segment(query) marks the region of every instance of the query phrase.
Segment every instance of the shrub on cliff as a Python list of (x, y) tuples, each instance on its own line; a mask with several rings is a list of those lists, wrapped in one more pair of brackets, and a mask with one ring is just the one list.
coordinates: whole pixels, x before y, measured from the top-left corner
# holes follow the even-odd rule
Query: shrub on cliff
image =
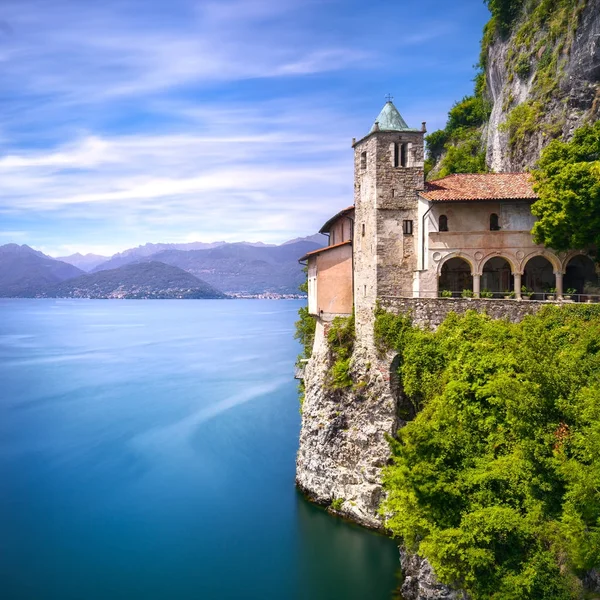
[(564, 600), (582, 597), (580, 578), (588, 569), (600, 565), (600, 340), (600, 306), (550, 307), (516, 325), (471, 312), (461, 317), (451, 314), (436, 332), (421, 332), (402, 336), (400, 377), (405, 393), (424, 407), (414, 420), (400, 430), (398, 440), (392, 442), (393, 464), (383, 472), (388, 496), (383, 508), (388, 527), (413, 551), (429, 558), (441, 582), (466, 590), (472, 600)]

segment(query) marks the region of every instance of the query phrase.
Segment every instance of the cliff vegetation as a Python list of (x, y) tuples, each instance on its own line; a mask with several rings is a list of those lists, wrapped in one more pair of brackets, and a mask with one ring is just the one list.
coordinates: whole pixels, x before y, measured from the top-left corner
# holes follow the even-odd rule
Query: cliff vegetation
[(534, 165), (543, 147), (556, 138), (570, 139), (576, 128), (597, 119), (600, 112), (600, 45), (597, 40), (600, 23), (600, 2), (596, 0), (485, 0), (492, 16), (484, 29), (473, 94), (456, 103), (450, 111), (446, 127), (427, 136), (428, 156), (426, 167), (429, 178), (442, 177), (452, 173), (521, 170)]
[(600, 319), (600, 306), (547, 307), (517, 325), (470, 311), (464, 316), (450, 315), (434, 333), (410, 326), (406, 319), (378, 311), (375, 335), (381, 350), (394, 348), (399, 356), (398, 372), (402, 393), (419, 409), (415, 418), (398, 432), (398, 440), (391, 440), (393, 463), (383, 471), (387, 498), (381, 510), (392, 533), (402, 539), (409, 550), (428, 558), (441, 582), (466, 591), (472, 599), (517, 600), (565, 600), (585, 597), (583, 581), (600, 562)]

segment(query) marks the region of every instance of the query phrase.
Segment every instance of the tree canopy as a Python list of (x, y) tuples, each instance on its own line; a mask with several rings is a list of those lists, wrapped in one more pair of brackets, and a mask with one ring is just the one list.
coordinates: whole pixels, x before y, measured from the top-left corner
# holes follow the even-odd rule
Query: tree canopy
[(532, 232), (535, 241), (558, 250), (600, 248), (600, 120), (594, 124), (582, 127), (576, 131), (571, 141), (565, 142), (554, 140), (543, 151), (536, 168), (533, 172), (535, 183), (534, 188), (540, 198), (532, 206), (532, 213), (538, 217)]
[(388, 494), (382, 510), (393, 533), (402, 538), (409, 549), (428, 558), (442, 582), (467, 591), (471, 600), (565, 600), (583, 597), (580, 578), (587, 570), (600, 564), (600, 344), (600, 306), (548, 307), (519, 324), (496, 320), (472, 311), (463, 316), (450, 315), (436, 332), (425, 332), (383, 314), (378, 315), (377, 342), (395, 346), (400, 356), (399, 374), (405, 396), (420, 409), (415, 419), (402, 428), (392, 444), (393, 464), (384, 470), (384, 484)]

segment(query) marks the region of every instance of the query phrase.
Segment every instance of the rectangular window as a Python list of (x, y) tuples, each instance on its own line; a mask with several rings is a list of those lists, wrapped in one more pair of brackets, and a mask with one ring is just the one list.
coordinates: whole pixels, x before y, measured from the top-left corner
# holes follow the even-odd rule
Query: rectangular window
[(365, 236), (365, 225), (363, 222), (362, 227), (362, 236)]
[(366, 170), (367, 166), (367, 153), (366, 151), (361, 153), (361, 168), (362, 170)]
[(404, 220), (403, 223), (403, 231), (404, 235), (412, 235), (413, 233), (413, 221), (411, 220)]
[(406, 167), (407, 165), (407, 144), (401, 144), (400, 149), (400, 163), (402, 167)]
[(394, 167), (398, 167), (400, 162), (400, 147), (399, 149), (400, 144), (396, 143), (395, 142), (393, 146), (394, 152), (393, 163)]

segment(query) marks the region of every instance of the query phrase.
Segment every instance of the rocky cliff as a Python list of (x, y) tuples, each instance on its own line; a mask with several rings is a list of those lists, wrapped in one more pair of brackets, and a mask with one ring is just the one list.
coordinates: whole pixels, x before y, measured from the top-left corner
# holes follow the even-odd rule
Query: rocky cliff
[(516, 21), (511, 25), (510, 34), (505, 37), (498, 31), (493, 32), (489, 43), (484, 39), (483, 55), (488, 97), (492, 103), (492, 110), (484, 134), (487, 166), (494, 171), (516, 171), (533, 166), (546, 144), (557, 136), (568, 140), (576, 128), (600, 117), (600, 0), (561, 0), (553, 2), (525, 2)]
[(554, 138), (570, 139), (576, 128), (600, 118), (600, 0), (487, 0), (493, 16), (484, 29), (478, 74), (473, 96), (456, 103), (450, 112), (446, 129), (427, 135), (429, 179), (452, 173), (490, 171), (501, 172), (520, 171), (534, 166), (543, 148)]
[(389, 459), (390, 451), (386, 435), (394, 435), (400, 425), (396, 403), (390, 384), (390, 362), (379, 359), (374, 349), (362, 344), (356, 346), (351, 363), (351, 374), (354, 384), (346, 387), (333, 387), (330, 380), (332, 356), (326, 337), (329, 324), (318, 321), (312, 355), (305, 369), (305, 396), (302, 409), (302, 425), (297, 462), (296, 481), (299, 488), (314, 502), (329, 506), (330, 510), (365, 526), (376, 529), (382, 529), (382, 520), (378, 510), (383, 491), (381, 485), (381, 469)]

